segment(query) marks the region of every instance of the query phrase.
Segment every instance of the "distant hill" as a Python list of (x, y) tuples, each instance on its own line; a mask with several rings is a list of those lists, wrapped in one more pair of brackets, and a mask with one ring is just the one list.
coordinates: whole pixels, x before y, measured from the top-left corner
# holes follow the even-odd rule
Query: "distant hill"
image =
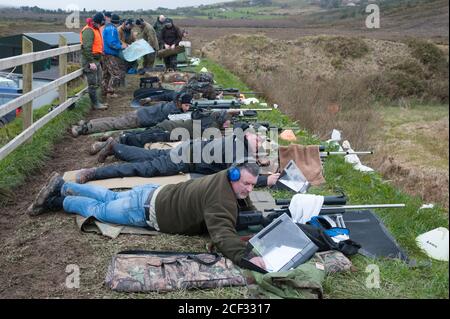
[[(242, 33), (244, 29), (253, 29), (249, 32), (262, 32), (268, 34), (272, 37), (286, 39), (297, 36), (327, 34), (360, 36), (394, 40), (401, 40), (407, 37), (416, 37), (433, 40), (437, 43), (448, 44), (449, 32), (449, 2), (445, 0), (384, 0), (379, 1), (381, 16), (381, 29), (367, 29), (364, 22), (369, 14), (365, 12), (366, 6), (361, 2), (359, 6), (326, 9), (315, 6), (303, 7), (303, 12), (294, 14), (273, 14), (279, 7), (271, 7), (255, 6), (252, 16), (231, 19), (212, 16), (207, 19), (185, 17), (177, 23), (190, 28), (204, 28), (205, 40), (212, 40), (206, 30), (213, 28), (221, 30), (220, 34)], [(234, 12), (247, 12), (251, 9), (233, 8)], [(230, 2), (242, 5), (245, 1)], [(265, 15), (261, 15), (261, 10), (266, 10)], [(291, 0), (272, 0), (282, 2)], [(227, 12), (228, 17), (233, 13)]]
[[(237, 0), (237, 1), (208, 5), (170, 9), (159, 8), (155, 10), (117, 12), (121, 17), (130, 18), (142, 17), (151, 22), (160, 14), (175, 18), (177, 24), (185, 28), (196, 28), (196, 33), (202, 32), (202, 41), (208, 41), (225, 34), (247, 32), (264, 32), (273, 36), (286, 39), (294, 36), (326, 34), (352, 35), (386, 39), (402, 40), (406, 37), (417, 37), (431, 39), (438, 43), (447, 44), (449, 35), (449, 2), (445, 0), (375, 0), (380, 5), (381, 15), (381, 28), (376, 30), (366, 28), (364, 22), (367, 16), (365, 9), (368, 2), (373, 0)], [(65, 26), (66, 13), (58, 10), (44, 10), (37, 7), (13, 8), (4, 7), (0, 12), (0, 37), (18, 33), (31, 31), (42, 32), (54, 31), (56, 26), (58, 31), (68, 31)], [(337, 8), (329, 8), (325, 5), (333, 1), (341, 5)], [(81, 21), (94, 13), (87, 11), (81, 13)], [(280, 29), (287, 30), (280, 33)]]

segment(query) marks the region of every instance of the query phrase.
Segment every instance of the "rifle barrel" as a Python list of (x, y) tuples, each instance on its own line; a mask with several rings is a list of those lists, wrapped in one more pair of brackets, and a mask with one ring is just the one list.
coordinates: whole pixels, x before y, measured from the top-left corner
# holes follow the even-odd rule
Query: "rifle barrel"
[(231, 92), (223, 91), (223, 95), (237, 95), (241, 94), (246, 95), (261, 95), (264, 93), (260, 92)]
[(332, 206), (324, 206), (320, 209), (324, 211), (331, 210), (342, 209), (346, 210), (346, 209), (350, 210), (355, 209), (364, 209), (385, 208), (402, 208), (407, 206), (404, 204), (371, 204), (369, 205), (352, 205)]
[(343, 151), (334, 151), (329, 152), (320, 152), (320, 156), (337, 155), (362, 155), (373, 154), (373, 151), (357, 151), (353, 152)]
[(231, 109), (227, 109), (227, 111), (232, 112), (249, 111), (271, 111), (274, 109), (270, 108), (257, 108), (243, 109), (245, 108), (239, 109), (235, 109), (229, 108)]
[[(347, 201), (347, 199), (345, 196), (339, 195), (337, 196), (324, 196), (324, 205), (345, 205)], [(276, 199), (275, 201), (276, 205), (284, 206), (289, 205), (290, 205), (291, 199)]]

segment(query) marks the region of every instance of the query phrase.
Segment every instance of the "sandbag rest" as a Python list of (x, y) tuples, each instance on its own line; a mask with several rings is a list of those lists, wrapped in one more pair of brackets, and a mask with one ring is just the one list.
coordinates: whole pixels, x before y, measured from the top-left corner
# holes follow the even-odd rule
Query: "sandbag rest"
[(203, 289), (236, 286), (243, 286), (247, 284), (246, 279), (238, 268), (228, 259), (217, 254), (205, 253), (188, 253), (172, 252), (150, 251), (125, 251), (119, 253), (113, 257), (108, 269), (105, 280), (106, 286), (115, 291), (128, 292), (165, 292), (184, 289)]
[(183, 46), (177, 46), (173, 49), (162, 49), (158, 51), (157, 52), (157, 57), (160, 58), (164, 58), (170, 56), (176, 55), (180, 53), (185, 52), (185, 47)]

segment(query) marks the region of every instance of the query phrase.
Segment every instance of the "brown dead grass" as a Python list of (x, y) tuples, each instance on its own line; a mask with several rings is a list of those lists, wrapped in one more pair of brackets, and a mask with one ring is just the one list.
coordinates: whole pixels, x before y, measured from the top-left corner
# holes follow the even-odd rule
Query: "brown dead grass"
[(433, 113), (433, 106), (419, 106), (414, 109), (392, 108), (385, 110), (383, 116), (383, 129), (377, 132), (371, 139), (375, 149), (375, 155), (371, 156), (369, 165), (373, 166), (386, 178), (392, 180), (394, 184), (411, 194), (420, 197), (424, 202), (438, 203), (448, 209), (449, 205), (449, 148), (449, 126), (448, 107), (434, 107), (436, 109)]
[[(348, 39), (333, 36), (303, 37), (296, 40), (283, 41), (271, 39), (262, 35), (232, 35), (214, 41), (202, 48), (203, 55), (223, 64), (240, 77), (255, 90), (263, 92), (268, 102), (279, 104), (282, 111), (297, 121), (301, 127), (325, 140), (334, 128), (342, 131), (344, 139), (348, 139), (356, 150), (373, 149), (376, 154), (370, 164), (401, 188), (428, 201), (441, 203), (444, 207), (448, 207), (448, 164), (442, 164), (448, 161), (448, 113), (444, 122), (423, 115), (436, 112), (432, 107), (403, 122), (383, 123), (383, 115), (378, 111), (383, 107), (374, 101), (375, 96), (393, 99), (397, 105), (409, 105), (408, 98), (442, 102), (448, 101), (448, 79), (443, 78), (449, 71), (438, 67), (438, 72), (431, 72), (430, 63), (423, 63), (428, 51), (434, 53), (430, 62), (437, 61), (441, 67), (445, 64), (435, 45), (421, 41), (415, 43), (423, 54), (418, 56), (417, 50), (407, 43), (366, 39)], [(407, 117), (407, 112), (395, 116)], [(387, 132), (384, 127), (396, 129)]]
[(261, 75), (256, 79), (247, 76), (245, 80), (259, 91), (267, 92), (266, 96), (270, 102), (279, 104), (284, 112), (299, 122), (302, 127), (324, 140), (328, 138), (331, 131), (336, 128), (342, 131), (345, 138), (351, 140), (353, 146), (363, 148), (367, 146), (367, 135), (378, 122), (377, 116), (368, 96), (363, 89), (363, 84), (355, 79), (347, 76), (342, 77), (331, 80), (327, 79), (320, 80), (312, 78), (305, 78), (293, 73), (280, 72), (268, 75)]
[(435, 169), (431, 167), (423, 167), (417, 168), (408, 163), (401, 163), (403, 160), (398, 160), (393, 156), (385, 155), (378, 163), (374, 163), (378, 170), (385, 178), (389, 179), (398, 187), (402, 189), (411, 195), (418, 196), (424, 201), (428, 203), (439, 203), (448, 210), (449, 208), (449, 179), (448, 170), (445, 172), (439, 169)]

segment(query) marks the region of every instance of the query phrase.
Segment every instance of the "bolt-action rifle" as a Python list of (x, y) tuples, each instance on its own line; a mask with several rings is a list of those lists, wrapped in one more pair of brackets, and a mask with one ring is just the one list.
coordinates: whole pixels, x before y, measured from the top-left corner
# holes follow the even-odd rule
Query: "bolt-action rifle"
[[(282, 208), (278, 209), (265, 210), (269, 213), (265, 216), (261, 211), (242, 211), (238, 213), (237, 229), (244, 229), (249, 226), (254, 226), (261, 225), (264, 227), (270, 224), (273, 220), (286, 213), (287, 215), (291, 217), (291, 213), (288, 208)], [(387, 208), (400, 208), (405, 207), (405, 204), (373, 204), (369, 205), (345, 205), (327, 206), (323, 206), (318, 215), (344, 214), (348, 210), (360, 210), (364, 209)]]
[(242, 94), (243, 95), (261, 95), (264, 93), (260, 92), (241, 92), (241, 90), (237, 88), (226, 88), (216, 87), (215, 89), (217, 93), (223, 92), (223, 95), (226, 96), (233, 96), (238, 97)]

